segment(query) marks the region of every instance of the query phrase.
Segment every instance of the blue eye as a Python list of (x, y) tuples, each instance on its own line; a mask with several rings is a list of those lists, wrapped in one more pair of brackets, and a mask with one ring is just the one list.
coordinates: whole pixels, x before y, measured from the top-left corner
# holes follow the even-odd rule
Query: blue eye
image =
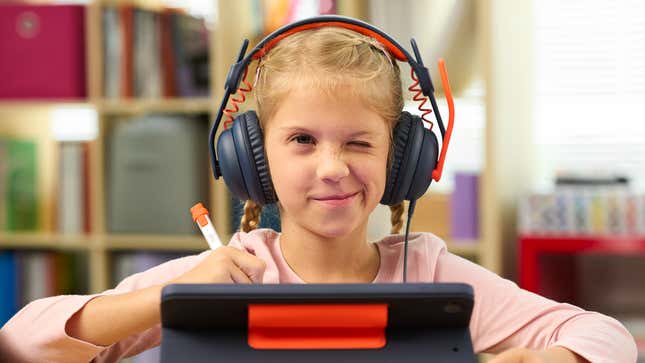
[(310, 136), (310, 135), (300, 134), (302, 135), (297, 135), (291, 139), (294, 141), (294, 140), (299, 144), (313, 144), (314, 142), (313, 137)]

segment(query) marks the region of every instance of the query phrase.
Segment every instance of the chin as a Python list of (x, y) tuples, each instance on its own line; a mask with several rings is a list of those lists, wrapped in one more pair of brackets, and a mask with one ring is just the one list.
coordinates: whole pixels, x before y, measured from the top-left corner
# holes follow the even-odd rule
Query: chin
[(349, 223), (345, 220), (331, 223), (322, 223), (314, 226), (310, 229), (317, 234), (326, 238), (336, 238), (344, 236), (354, 232), (358, 226), (354, 223)]

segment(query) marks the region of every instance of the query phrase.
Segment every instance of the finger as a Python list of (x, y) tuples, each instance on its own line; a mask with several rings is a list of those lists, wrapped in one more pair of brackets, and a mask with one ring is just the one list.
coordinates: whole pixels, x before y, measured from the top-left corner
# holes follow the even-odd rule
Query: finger
[(266, 268), (266, 263), (261, 259), (247, 252), (231, 247), (229, 251), (229, 255), (233, 261), (239, 268), (243, 272), (255, 283), (261, 283), (263, 278), (264, 272)]
[(230, 277), (234, 283), (239, 284), (250, 284), (254, 282), (238, 267), (234, 265), (229, 270)]

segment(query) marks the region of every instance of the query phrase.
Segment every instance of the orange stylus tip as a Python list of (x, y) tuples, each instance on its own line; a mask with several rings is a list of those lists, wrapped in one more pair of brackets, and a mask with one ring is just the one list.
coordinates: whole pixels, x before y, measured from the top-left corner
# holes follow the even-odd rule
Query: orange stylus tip
[(201, 217), (205, 215), (208, 215), (208, 210), (204, 207), (202, 203), (196, 203), (190, 210), (192, 217), (195, 222)]

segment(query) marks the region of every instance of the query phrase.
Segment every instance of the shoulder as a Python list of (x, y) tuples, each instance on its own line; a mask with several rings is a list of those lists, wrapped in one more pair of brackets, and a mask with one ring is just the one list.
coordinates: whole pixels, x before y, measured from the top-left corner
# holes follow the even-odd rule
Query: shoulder
[(249, 232), (238, 231), (232, 236), (228, 245), (230, 246), (249, 251), (258, 248), (262, 248), (277, 241), (280, 234), (272, 229), (256, 229)]
[[(434, 282), (435, 278), (435, 271), (441, 257), (447, 253), (445, 242), (435, 235), (431, 233), (410, 233), (408, 241), (407, 263), (409, 280), (419, 282)], [(389, 235), (380, 240), (375, 242), (379, 249), (384, 272), (384, 280), (388, 281), (391, 279), (396, 282), (402, 271), (404, 253), (405, 235)]]
[[(408, 240), (408, 252), (411, 250), (424, 250), (438, 253), (446, 250), (446, 244), (442, 239), (431, 233), (423, 232), (421, 233), (410, 233)], [(375, 242), (381, 250), (391, 250), (402, 251), (405, 240), (405, 235), (401, 234), (391, 235), (387, 236), (382, 239)]]

